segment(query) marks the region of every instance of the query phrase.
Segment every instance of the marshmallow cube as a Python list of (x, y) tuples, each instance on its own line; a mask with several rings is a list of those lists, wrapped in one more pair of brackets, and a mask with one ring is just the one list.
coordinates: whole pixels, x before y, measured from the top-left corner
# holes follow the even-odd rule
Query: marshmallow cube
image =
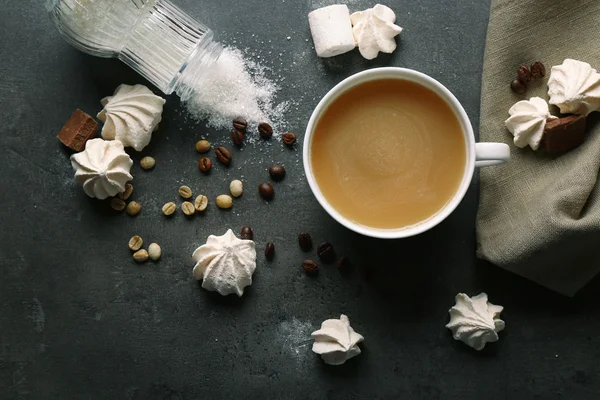
[(309, 13), (308, 16), (310, 28), (316, 52), (318, 56), (323, 58), (332, 57), (353, 50), (356, 46), (355, 40), (353, 35), (349, 9), (346, 5), (331, 5), (331, 6), (320, 8)]

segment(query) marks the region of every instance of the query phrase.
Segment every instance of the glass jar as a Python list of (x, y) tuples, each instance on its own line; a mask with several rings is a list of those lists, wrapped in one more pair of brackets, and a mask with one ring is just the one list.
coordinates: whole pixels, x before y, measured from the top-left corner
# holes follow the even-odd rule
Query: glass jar
[(202, 70), (217, 60), (223, 48), (213, 40), (213, 32), (205, 26), (192, 18), (168, 0), (46, 0), (46, 6), (51, 18), (58, 30), (69, 43), (78, 49), (91, 55), (103, 57), (116, 57), (135, 70), (166, 94), (177, 93), (184, 102), (192, 95), (195, 84), (201, 77)]

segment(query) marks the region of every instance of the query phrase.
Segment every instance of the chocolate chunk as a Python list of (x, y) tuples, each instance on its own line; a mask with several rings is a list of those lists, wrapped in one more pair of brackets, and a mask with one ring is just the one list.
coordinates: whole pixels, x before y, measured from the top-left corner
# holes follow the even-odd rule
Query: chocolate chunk
[(585, 139), (586, 117), (579, 115), (570, 115), (565, 117), (557, 119), (548, 119), (544, 130), (543, 143), (546, 152), (553, 155), (563, 153), (577, 147), (583, 143)]
[(86, 142), (96, 136), (98, 128), (98, 124), (92, 117), (78, 108), (63, 127), (57, 136), (58, 139), (66, 146), (76, 152), (84, 151)]

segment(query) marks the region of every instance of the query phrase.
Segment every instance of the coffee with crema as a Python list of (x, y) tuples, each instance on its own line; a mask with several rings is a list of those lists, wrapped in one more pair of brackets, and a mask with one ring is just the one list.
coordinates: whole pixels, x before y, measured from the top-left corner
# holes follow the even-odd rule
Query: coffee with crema
[(383, 79), (360, 84), (341, 94), (321, 115), (316, 125), (311, 145), (311, 161), (314, 175), (319, 188), (332, 207), (345, 217), (367, 227), (383, 229), (397, 229), (418, 224), (437, 214), (453, 198), (459, 187), (466, 167), (466, 146), (460, 123), (449, 105), (438, 95), (422, 85), (405, 80), (393, 79)]

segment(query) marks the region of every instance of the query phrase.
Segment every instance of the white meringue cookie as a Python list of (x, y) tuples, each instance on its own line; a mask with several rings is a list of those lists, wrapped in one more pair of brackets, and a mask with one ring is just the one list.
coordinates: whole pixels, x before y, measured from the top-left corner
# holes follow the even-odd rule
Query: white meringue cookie
[(514, 142), (517, 147), (523, 148), (528, 145), (534, 150), (539, 149), (547, 119), (556, 119), (557, 117), (551, 115), (546, 101), (538, 97), (532, 97), (531, 99), (520, 101), (513, 105), (509, 110), (510, 117), (505, 122), (506, 127), (514, 135)]
[(244, 292), (244, 288), (252, 284), (252, 276), (256, 268), (256, 256), (255, 245), (252, 240), (242, 240), (237, 238), (230, 228), (223, 236), (210, 236), (205, 244), (196, 249), (192, 256), (196, 263), (193, 270), (195, 280), (203, 280), (202, 287), (210, 291), (216, 291), (223, 296), (234, 293), (241, 297)]
[(354, 331), (347, 316), (342, 314), (340, 319), (330, 319), (323, 322), (320, 329), (310, 334), (314, 340), (312, 350), (321, 356), (325, 363), (332, 365), (340, 365), (361, 353), (358, 343), (363, 341), (364, 337)]
[(498, 332), (502, 331), (505, 327), (505, 322), (499, 317), (504, 307), (489, 303), (487, 294), (483, 293), (471, 298), (465, 294), (461, 293), (456, 296), (456, 305), (449, 310), (450, 318), (450, 322), (445, 326), (453, 332), (454, 339), (462, 341), (471, 347), (477, 350), (482, 350), (488, 342), (494, 342), (499, 340)]
[(379, 4), (372, 8), (359, 12), (355, 12), (350, 16), (353, 27), (353, 34), (362, 56), (369, 60), (376, 58), (379, 52), (391, 53), (396, 49), (397, 45), (394, 38), (402, 32), (402, 28), (394, 24), (396, 20), (395, 13), (389, 7)]
[(550, 99), (548, 103), (559, 106), (561, 113), (572, 114), (587, 115), (592, 112), (600, 110), (600, 74), (587, 63), (571, 59), (565, 59), (563, 64), (552, 67), (548, 85)]
[(152, 134), (162, 117), (163, 106), (166, 100), (157, 96), (149, 89), (143, 85), (131, 85), (121, 84), (115, 91), (113, 96), (106, 97), (100, 101), (104, 108), (97, 116), (104, 124), (101, 134), (105, 140), (118, 140), (126, 147), (131, 147), (138, 151), (143, 150), (150, 142)]
[(92, 198), (105, 199), (116, 195), (121, 192), (125, 191), (125, 183), (133, 179), (130, 170), (133, 162), (129, 156), (124, 150), (123, 144), (118, 141), (105, 141), (98, 138), (87, 141), (85, 151), (71, 155), (71, 164), (75, 171), (75, 178), (76, 182), (83, 186), (85, 193)]

